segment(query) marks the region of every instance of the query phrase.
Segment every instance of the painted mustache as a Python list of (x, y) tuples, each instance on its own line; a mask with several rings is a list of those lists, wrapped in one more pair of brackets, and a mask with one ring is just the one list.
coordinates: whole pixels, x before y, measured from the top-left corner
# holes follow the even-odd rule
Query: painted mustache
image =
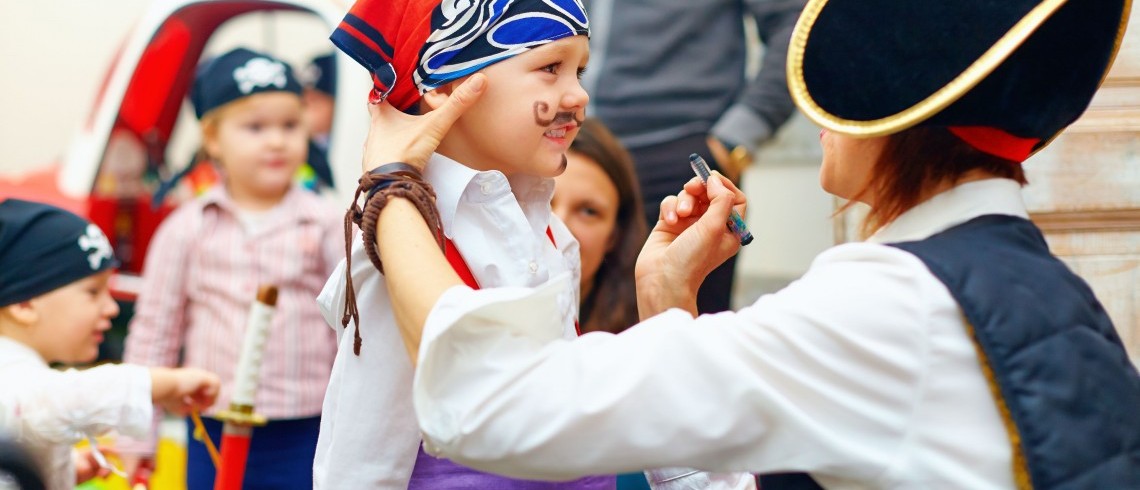
[(540, 101), (534, 103), (534, 115), (536, 124), (543, 127), (548, 127), (556, 125), (562, 125), (573, 122), (576, 127), (580, 127), (585, 119), (577, 119), (577, 112), (564, 111), (555, 113), (552, 118), (549, 116), (550, 110), (549, 104)]

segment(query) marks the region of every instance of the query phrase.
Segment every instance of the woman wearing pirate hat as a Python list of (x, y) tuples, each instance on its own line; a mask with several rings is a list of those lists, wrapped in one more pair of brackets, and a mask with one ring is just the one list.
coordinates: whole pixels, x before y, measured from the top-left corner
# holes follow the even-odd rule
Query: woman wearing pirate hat
[[(1021, 201), (1022, 162), (1080, 116), (1106, 74), (1123, 34), (1130, 0), (1036, 0), (925, 2), (890, 0), (812, 0), (797, 23), (788, 57), (789, 86), (803, 113), (824, 128), (821, 185), (833, 195), (870, 205), (866, 241), (837, 246), (822, 253), (798, 282), (739, 311), (695, 317), (694, 293), (709, 270), (737, 249), (735, 237), (724, 230), (725, 217), (744, 197), (724, 180), (710, 179), (707, 190), (695, 182), (662, 203), (661, 217), (638, 261), (640, 324), (617, 336), (596, 332), (568, 342), (545, 334), (544, 324), (556, 317), (552, 288), (470, 290), (453, 277), (415, 208), (397, 198), (378, 215), (379, 254), (390, 258), (385, 274), (408, 346), (419, 353), (414, 395), (427, 450), (473, 467), (510, 475), (552, 479), (666, 466), (755, 471), (765, 488), (1140, 488), (1140, 379), (1110, 321), (1089, 287), (1052, 255)], [(473, 83), (431, 118), (395, 120), (387, 106), (376, 106), (370, 149), (366, 168), (389, 161), (421, 162), (421, 151), (397, 149), (429, 146), (479, 92)], [(415, 131), (397, 134), (382, 125), (399, 123)]]

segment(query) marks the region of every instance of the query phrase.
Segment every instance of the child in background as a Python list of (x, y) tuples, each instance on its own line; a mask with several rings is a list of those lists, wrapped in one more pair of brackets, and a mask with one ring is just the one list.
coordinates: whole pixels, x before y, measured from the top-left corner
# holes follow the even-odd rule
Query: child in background
[[(298, 167), (293, 179), (298, 185), (315, 192), (335, 188), (328, 156), (328, 146), (335, 100), (335, 57), (331, 54), (315, 57), (297, 77), (302, 86), (302, 96), (306, 122), (311, 138), (304, 163)], [(196, 197), (218, 184), (221, 179), (218, 169), (209, 160), (208, 156), (199, 151), (192, 157), (186, 167), (164, 182), (153, 196), (154, 205), (158, 206), (169, 194)]]
[(324, 187), (333, 188), (334, 184), (328, 156), (335, 102), (336, 76), (336, 62), (334, 54), (329, 53), (315, 58), (300, 72), (299, 79), (303, 87), (302, 95), (311, 139), (307, 164), (302, 167), (298, 176), (307, 188), (318, 190)]
[(94, 437), (115, 429), (128, 434), (144, 435), (151, 423), (152, 402), (179, 413), (209, 407), (217, 396), (220, 380), (213, 374), (196, 368), (148, 368), (131, 365), (105, 365), (81, 371), (50, 369), (48, 363), (81, 364), (95, 361), (103, 335), (120, 309), (110, 294), (108, 285), (115, 263), (109, 242), (98, 227), (69, 212), (46, 204), (10, 199), (0, 202), (0, 387), (0, 432), (10, 433), (33, 453), (49, 490), (70, 490), (78, 483), (110, 471), (100, 463), (96, 448), (77, 451), (72, 447), (82, 439)]
[[(480, 287), (535, 286), (561, 275), (574, 275), (575, 286), (564, 291), (559, 330), (550, 334), (574, 337), (577, 312), (578, 243), (550, 209), (554, 177), (566, 168), (565, 154), (582, 121), (588, 97), (578, 81), (588, 59), (588, 25), (583, 8), (575, 1), (522, 0), (499, 10), (488, 0), (459, 4), (450, 0), (357, 1), (332, 38), (334, 43), (371, 70), (378, 93), (404, 112), (428, 112), (440, 108), (463, 77), (478, 70), (487, 76), (488, 88), (482, 99), (458, 121), (427, 164), (425, 178), (436, 191), (438, 210), (456, 270)], [(613, 489), (614, 477), (595, 477), (560, 483), (516, 480), (478, 472), (431, 456), (423, 450), (411, 398), (413, 367), (399, 334), (383, 277), (371, 261), (360, 236), (353, 240), (350, 260), (335, 271), (318, 300), (341, 339), (326, 399), (314, 470), (314, 488), (425, 489), (468, 488), (511, 489)], [(367, 46), (392, 46), (396, 51), (376, 52)], [(355, 307), (359, 310), (356, 325), (346, 325)], [(351, 288), (346, 287), (345, 272), (351, 273)]]
[[(314, 298), (344, 249), (340, 215), (317, 196), (294, 185), (294, 175), (305, 158), (308, 145), (300, 87), (287, 64), (266, 55), (239, 48), (206, 62), (199, 68), (190, 97), (202, 127), (204, 153), (222, 169), (223, 183), (176, 210), (157, 230), (144, 267), (144, 283), (123, 354), (127, 361), (156, 366), (177, 365), (181, 350), (183, 365), (203, 368), (218, 374), (223, 381), (217, 409), (227, 409), (249, 309), (260, 284), (276, 284), (280, 292), (262, 364), (255, 410), (269, 418), (269, 425), (257, 428), (252, 440), (244, 488), (310, 488), (311, 464), (320, 422), (321, 405), (336, 349), (335, 336), (324, 326)], [(190, 490), (213, 488), (214, 470), (203, 444), (188, 443), (187, 483)], [(154, 441), (136, 441), (129, 452), (147, 456), (154, 451)], [(222, 422), (210, 417), (203, 418), (210, 437), (219, 441)]]
[(302, 95), (311, 133), (311, 139), (319, 148), (327, 153), (335, 105), (336, 75), (336, 62), (334, 53), (328, 53), (312, 59), (308, 65), (302, 70), (299, 78), (304, 88)]
[(566, 170), (554, 179), (556, 184), (552, 204), (553, 211), (567, 226), (579, 243), (581, 259), (581, 304), (579, 316), (583, 332), (602, 331), (617, 333), (638, 322), (638, 316), (634, 283), (634, 268), (638, 254), (647, 237), (647, 229), (644, 223), (641, 198), (631, 157), (614, 135), (597, 118), (587, 118), (582, 125), (567, 154), (568, 164)]

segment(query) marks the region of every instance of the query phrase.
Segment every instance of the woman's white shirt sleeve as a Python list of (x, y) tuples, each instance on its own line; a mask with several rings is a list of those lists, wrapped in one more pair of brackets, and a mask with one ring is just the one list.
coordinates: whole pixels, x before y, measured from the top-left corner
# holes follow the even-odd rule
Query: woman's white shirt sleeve
[(1013, 488), (1012, 447), (961, 310), (945, 286), (915, 256), (882, 243), (921, 239), (985, 213), (1027, 217), (1018, 184), (1006, 178), (964, 183), (908, 211), (866, 243), (839, 245), (819, 255), (802, 279), (740, 311), (692, 318), (680, 310), (667, 311), (618, 335), (591, 333), (572, 341), (559, 339), (550, 329), (558, 286), (476, 291), (459, 287), (448, 290), (428, 317), (413, 389), (417, 414), (428, 450), (472, 467), (521, 477), (557, 479), (658, 467), (687, 466), (716, 471), (804, 471), (826, 488)]
[[(478, 290), (453, 287), (441, 298), (428, 320), (414, 387), (417, 412), (429, 449), (464, 464), (519, 477), (558, 478), (668, 466), (687, 466), (726, 471), (803, 466), (793, 460), (810, 457), (812, 467), (844, 466), (843, 471), (873, 478), (899, 456), (908, 423), (901, 415), (916, 403), (914, 396), (923, 379), (927, 295), (937, 286), (914, 256), (882, 245), (856, 244), (837, 247), (820, 256), (807, 275), (778, 294), (767, 295), (743, 310), (693, 318), (682, 310), (670, 310), (617, 335), (591, 333), (569, 343), (547, 326), (557, 323), (551, 295), (559, 288)], [(848, 429), (848, 437), (832, 437), (832, 428), (842, 426)], [(866, 353), (852, 362), (851, 352)], [(484, 305), (467, 312), (463, 305)]]

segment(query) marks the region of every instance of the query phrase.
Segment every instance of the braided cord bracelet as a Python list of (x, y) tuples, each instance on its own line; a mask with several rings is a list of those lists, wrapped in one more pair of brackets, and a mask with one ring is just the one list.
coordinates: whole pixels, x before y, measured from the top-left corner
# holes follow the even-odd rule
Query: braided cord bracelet
[[(443, 252), (445, 242), (438, 210), (435, 204), (436, 196), (430, 184), (424, 180), (421, 171), (413, 166), (398, 162), (383, 165), (363, 175), (360, 179), (352, 203), (345, 216), (346, 290), (344, 314), (341, 321), (343, 327), (347, 327), (350, 318), (356, 324), (354, 334), (354, 354), (359, 355), (362, 342), (359, 332), (359, 313), (354, 285), (352, 281), (351, 250), (352, 224), (360, 226), (365, 251), (372, 264), (383, 274), (384, 268), (376, 247), (376, 227), (381, 210), (394, 198), (404, 198), (416, 206)], [(362, 194), (366, 195), (363, 206), (358, 205)]]

